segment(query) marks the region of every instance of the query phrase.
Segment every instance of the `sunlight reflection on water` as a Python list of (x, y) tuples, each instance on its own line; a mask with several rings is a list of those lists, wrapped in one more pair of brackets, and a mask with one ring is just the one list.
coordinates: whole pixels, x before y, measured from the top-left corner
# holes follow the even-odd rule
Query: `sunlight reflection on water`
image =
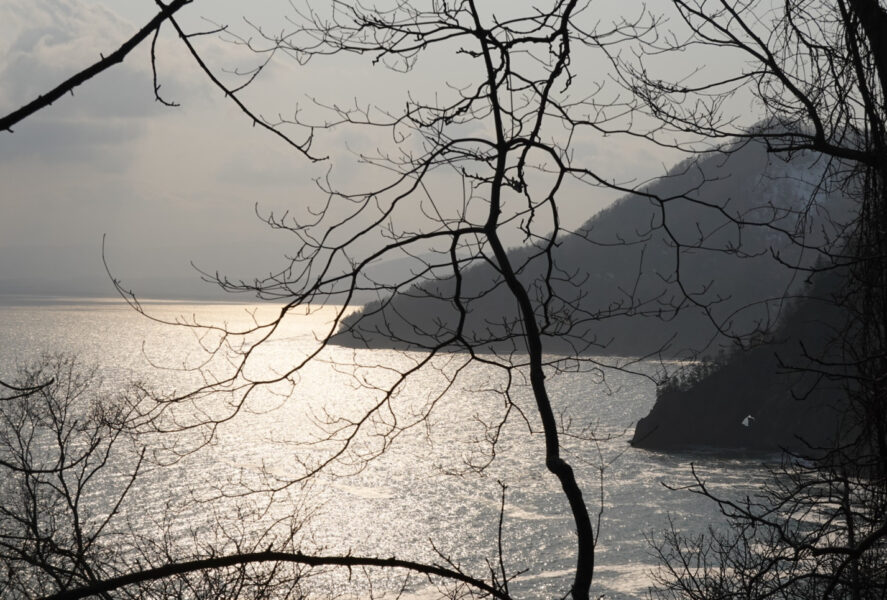
[[(517, 386), (511, 398), (529, 420), (512, 413), (496, 447), (495, 461), (481, 474), (466, 467), (489, 459), (486, 424), (502, 418), (506, 406), (497, 390), (505, 386), (504, 372), (477, 363), (464, 369), (427, 418), (428, 398), (437, 396), (464, 362), (464, 355), (444, 355), (411, 378), (390, 403), (390, 410), (357, 439), (354, 448), (306, 489), (291, 488), (303, 510), (314, 513), (301, 532), (307, 549), (437, 561), (432, 545), (482, 577), (486, 558), (495, 559), (500, 492), (498, 480), (508, 485), (504, 530), (507, 568), (526, 571), (511, 588), (533, 598), (561, 596), (568, 590), (573, 559), (573, 534), (565, 500), (543, 464), (543, 444), (527, 387)], [(634, 423), (649, 410), (656, 389), (647, 378), (611, 371), (602, 382), (598, 372), (556, 374), (548, 380), (555, 410), (577, 430), (590, 425), (601, 440), (597, 445), (567, 438), (564, 449), (574, 463), (591, 509), (596, 512), (602, 496), (605, 509), (597, 554), (596, 592), (611, 598), (643, 597), (653, 564), (644, 535), (665, 528), (669, 513), (679, 527), (698, 529), (717, 519), (715, 508), (686, 493), (668, 492), (659, 482), (681, 485), (690, 481), (689, 465), (692, 460), (712, 483), (744, 495), (765, 473), (754, 461), (651, 453), (626, 447)], [(386, 350), (361, 351), (332, 347), (296, 375), (250, 398), (244, 411), (217, 430), (214, 443), (168, 468), (154, 468), (142, 478), (125, 512), (148, 530), (163, 521), (166, 504), (212, 489), (261, 484), (265, 475), (285, 479), (329, 457), (330, 443), (308, 446), (297, 442), (323, 434), (331, 418), (354, 417), (380, 398), (370, 387), (391, 383), (396, 373), (375, 368), (377, 364), (411, 367), (419, 356)], [(85, 362), (99, 363), (109, 390), (138, 377), (169, 390), (183, 390), (201, 381), (189, 368), (203, 361), (202, 347), (216, 347), (218, 334), (160, 325), (115, 302), (40, 306), (0, 306), (0, 366), (3, 374), (42, 351), (72, 351)], [(281, 375), (316, 346), (316, 337), (327, 327), (331, 313), (326, 310), (286, 323), (250, 361), (247, 371), (252, 378)], [(268, 306), (252, 314), (243, 305), (177, 304), (147, 304), (149, 312), (163, 319), (245, 326), (279, 309)], [(213, 522), (217, 513), (193, 505), (175, 526), (183, 529)], [(379, 458), (365, 465), (361, 459), (384, 448), (382, 434), (396, 417), (399, 425), (411, 424)], [(285, 501), (268, 510), (265, 519), (293, 510)], [(347, 584), (345, 576), (323, 583), (341, 590)], [(417, 579), (413, 597), (427, 597), (423, 582)], [(209, 366), (217, 376), (223, 372), (224, 361)]]

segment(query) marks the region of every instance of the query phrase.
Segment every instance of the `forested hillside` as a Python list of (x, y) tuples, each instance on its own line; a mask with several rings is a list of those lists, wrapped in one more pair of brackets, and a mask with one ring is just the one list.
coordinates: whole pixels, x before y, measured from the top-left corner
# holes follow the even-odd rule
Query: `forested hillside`
[(853, 420), (848, 412), (847, 383), (855, 375), (843, 355), (842, 339), (849, 342), (850, 315), (840, 296), (847, 283), (846, 268), (819, 274), (802, 299), (789, 309), (787, 317), (774, 331), (769, 342), (744, 351), (737, 350), (715, 363), (700, 363), (689, 367), (660, 386), (656, 403), (649, 414), (638, 422), (631, 444), (637, 447), (659, 450), (688, 450), (703, 447), (776, 452), (786, 448), (801, 453), (834, 447), (839, 440), (853, 438)]
[[(773, 328), (785, 307), (785, 298), (798, 290), (805, 276), (792, 266), (814, 264), (821, 257), (815, 249), (835, 244), (848, 217), (845, 201), (818, 188), (824, 166), (811, 154), (797, 154), (789, 164), (767, 153), (762, 144), (751, 143), (675, 166), (665, 177), (618, 201), (571, 232), (564, 232), (551, 252), (534, 245), (511, 249), (510, 256), (532, 293), (548, 351), (607, 355), (688, 357), (712, 352), (730, 336), (751, 336)], [(369, 304), (346, 321), (334, 341), (351, 346), (414, 348), (461, 345), (459, 337), (470, 345), (498, 351), (523, 351), (510, 334), (518, 329), (516, 308), (490, 255), (485, 263), (460, 264), (457, 277), (447, 256), (431, 271), (436, 275)]]

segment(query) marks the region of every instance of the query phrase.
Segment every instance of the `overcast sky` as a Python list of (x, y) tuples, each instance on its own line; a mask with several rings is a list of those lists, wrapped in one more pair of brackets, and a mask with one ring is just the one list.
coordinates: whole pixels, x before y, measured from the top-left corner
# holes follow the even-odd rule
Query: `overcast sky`
[[(14, 133), (0, 132), (0, 293), (113, 294), (101, 261), (101, 242), (105, 235), (107, 259), (115, 274), (144, 295), (169, 295), (170, 281), (199, 279), (189, 263), (243, 277), (266, 273), (280, 264), (279, 255), (291, 249), (291, 238), (268, 230), (253, 214), (257, 202), (263, 211), (302, 207), (319, 198), (311, 180), (332, 168), (337, 176), (354, 168), (346, 148), (374, 145), (373, 139), (327, 139), (321, 144), (334, 160), (315, 166), (271, 135), (256, 128), (200, 74), (180, 43), (167, 33), (159, 46), (158, 61), (163, 94), (182, 106), (169, 109), (154, 101), (147, 43), (118, 65), (77, 89), (75, 93), (16, 127)], [(143, 0), (0, 0), (0, 114), (12, 111), (117, 46), (153, 15), (154, 4)], [(275, 64), (246, 97), (263, 115), (286, 114), (316, 98), (334, 103), (357, 97), (363, 102), (396, 102), (404, 89), (428, 90), (460, 78), (464, 64), (452, 57), (448, 60), (430, 59), (408, 84), (365, 59), (335, 59), (305, 68), (288, 59)], [(677, 157), (627, 139), (611, 138), (605, 141), (584, 141), (577, 148), (595, 169), (616, 179), (641, 181), (656, 175)], [(193, 30), (219, 23), (248, 34), (244, 18), (274, 30), (285, 26), (282, 16), (293, 13), (287, 1), (244, 2), (198, 0), (181, 13), (181, 20)], [(565, 223), (580, 223), (613, 199), (613, 195), (593, 189), (565, 194), (560, 200)], [(203, 39), (202, 51), (216, 69), (244, 68), (255, 59), (238, 47), (215, 39)], [(614, 16), (616, 9), (601, 7), (601, 20)], [(578, 72), (590, 82), (607, 74)], [(182, 286), (183, 293), (193, 294), (193, 286)]]

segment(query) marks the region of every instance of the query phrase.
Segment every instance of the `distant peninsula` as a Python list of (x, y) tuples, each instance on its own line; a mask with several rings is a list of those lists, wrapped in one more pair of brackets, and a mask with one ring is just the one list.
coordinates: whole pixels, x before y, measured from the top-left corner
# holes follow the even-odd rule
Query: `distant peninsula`
[[(809, 247), (837, 234), (837, 224), (849, 212), (844, 201), (816, 188), (822, 168), (813, 154), (797, 154), (790, 163), (768, 154), (761, 143), (744, 143), (730, 151), (679, 164), (643, 190), (669, 200), (664, 205), (638, 194), (629, 194), (560, 238), (550, 258), (533, 245), (512, 249), (509, 256), (535, 302), (540, 322), (545, 322), (544, 347), (549, 353), (692, 359), (731, 342), (722, 331), (745, 335), (772, 328), (784, 313), (786, 297), (800, 288), (802, 276), (791, 265), (808, 265), (816, 257), (800, 248), (790, 236), (802, 236)], [(460, 263), (460, 303), (453, 301), (457, 283), (448, 255), (423, 259), (421, 273), (404, 276), (411, 284), (389, 286), (385, 293), (345, 319), (332, 343), (353, 347), (415, 349), (437, 348), (452, 336), (464, 308), (463, 342), (477, 351), (523, 352), (516, 307), (492, 259)]]

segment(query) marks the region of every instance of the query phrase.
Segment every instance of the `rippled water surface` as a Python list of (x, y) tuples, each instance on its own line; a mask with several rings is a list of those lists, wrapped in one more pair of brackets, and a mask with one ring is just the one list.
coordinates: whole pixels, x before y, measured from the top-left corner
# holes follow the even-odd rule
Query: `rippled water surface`
[[(466, 365), (465, 355), (447, 355), (413, 375), (376, 417), (364, 425), (346, 452), (306, 486), (291, 485), (257, 522), (245, 517), (239, 523), (247, 529), (291, 511), (307, 515), (299, 535), (307, 549), (439, 561), (435, 548), (478, 576), (486, 574), (485, 560), (495, 560), (502, 484), (507, 485), (503, 529), (506, 569), (521, 572), (511, 589), (528, 598), (561, 597), (568, 592), (574, 552), (572, 528), (565, 501), (553, 477), (544, 470), (543, 444), (530, 397), (518, 371), (513, 373), (510, 411), (502, 393), (507, 384), (506, 371), (482, 364)], [(645, 539), (666, 527), (669, 517), (679, 529), (697, 530), (719, 522), (715, 508), (688, 493), (668, 491), (661, 483), (679, 486), (689, 482), (691, 461), (711, 484), (729, 494), (746, 495), (766, 474), (757, 460), (652, 453), (627, 446), (634, 423), (650, 409), (656, 388), (648, 378), (618, 371), (592, 369), (590, 365), (566, 365), (571, 372), (551, 373), (548, 382), (555, 410), (574, 437), (565, 438), (566, 454), (575, 466), (592, 512), (602, 508), (594, 591), (609, 598), (643, 598), (655, 564)], [(148, 532), (165, 520), (169, 505), (190, 496), (209, 497), (216, 491), (244, 491), (244, 486), (281, 485), (341, 450), (342, 429), (330, 444), (304, 444), (380, 401), (378, 387), (391, 383), (396, 373), (376, 368), (386, 364), (402, 371), (415, 366), (422, 356), (383, 350), (357, 351), (331, 347), (290, 379), (253, 393), (236, 416), (218, 427), (211, 443), (167, 468), (153, 467), (142, 477), (127, 506), (126, 517)], [(202, 348), (215, 348), (219, 337), (212, 332), (160, 324), (115, 301), (0, 305), (0, 374), (7, 377), (16, 365), (47, 351), (75, 352), (83, 362), (99, 364), (107, 389), (119, 388), (134, 378), (168, 391), (184, 391), (199, 384), (201, 376), (191, 369), (206, 359)], [(316, 346), (315, 337), (328, 326), (329, 312), (320, 312), (288, 322), (246, 366), (250, 378), (273, 377), (287, 371)], [(162, 319), (244, 326), (253, 321), (251, 309), (243, 305), (149, 303), (146, 311)], [(174, 529), (198, 528), (247, 499), (237, 497), (191, 509), (172, 523)], [(158, 459), (169, 463), (172, 441), (183, 449), (194, 448), (206, 433), (199, 430), (179, 437), (153, 435), (145, 439)], [(228, 399), (206, 401), (216, 417), (229, 409)], [(428, 595), (427, 583), (417, 579), (407, 595), (421, 597)], [(221, 376), (227, 367), (223, 361), (209, 364), (208, 377)], [(489, 442), (490, 425), (504, 421), (494, 448)], [(347, 587), (346, 576), (331, 575), (323, 585)], [(394, 439), (381, 436), (394, 424), (408, 427)], [(652, 374), (659, 365), (641, 363), (632, 368)], [(260, 320), (277, 309), (264, 306), (256, 316)], [(383, 451), (379, 457), (365, 464), (363, 459)]]

